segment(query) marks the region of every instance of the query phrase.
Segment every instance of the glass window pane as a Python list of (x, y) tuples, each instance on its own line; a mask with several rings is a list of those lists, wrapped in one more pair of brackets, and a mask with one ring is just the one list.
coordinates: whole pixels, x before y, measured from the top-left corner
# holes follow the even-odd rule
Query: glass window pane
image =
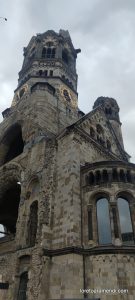
[(109, 213), (108, 200), (105, 198), (101, 198), (103, 199), (98, 200), (97, 205), (97, 213), (98, 229), (99, 243), (102, 244), (108, 244), (112, 242), (111, 237), (111, 231), (110, 222)]
[(124, 243), (129, 243), (129, 242), (133, 243), (134, 239), (133, 234), (133, 230), (132, 226), (130, 213), (128, 201), (122, 198), (118, 198), (118, 208), (120, 221), (121, 233), (122, 239)]

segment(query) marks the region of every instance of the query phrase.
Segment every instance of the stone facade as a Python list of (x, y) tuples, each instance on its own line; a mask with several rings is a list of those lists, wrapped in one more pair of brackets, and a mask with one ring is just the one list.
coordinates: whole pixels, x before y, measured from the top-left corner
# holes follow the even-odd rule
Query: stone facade
[(77, 88), (76, 59), (80, 49), (75, 49), (68, 32), (60, 29), (60, 33), (49, 31), (32, 38), (29, 44), (24, 50), (24, 60), (17, 87), (11, 107), (3, 112), (3, 121), (0, 125), (0, 263), (0, 300), (7, 300), (83, 299), (84, 298), (106, 300), (135, 299), (135, 255), (134, 237), (135, 225), (135, 165), (129, 162), (129, 156), (124, 150), (118, 104), (113, 98), (101, 97), (96, 100), (92, 111), (86, 115), (78, 109)]

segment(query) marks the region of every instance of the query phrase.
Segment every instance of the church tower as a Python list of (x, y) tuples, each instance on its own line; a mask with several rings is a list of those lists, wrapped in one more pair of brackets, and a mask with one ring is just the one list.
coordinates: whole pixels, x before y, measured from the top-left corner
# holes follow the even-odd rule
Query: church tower
[(120, 142), (121, 147), (124, 148), (122, 134), (121, 129), (121, 125), (122, 125), (120, 121), (119, 114), (119, 107), (115, 99), (107, 97), (98, 97), (98, 98), (95, 102), (93, 108), (94, 109), (99, 106), (102, 106), (105, 113), (111, 124), (113, 129), (116, 136)]
[[(75, 49), (73, 45), (68, 31), (60, 30), (58, 34), (50, 30), (42, 34), (38, 34), (31, 39), (27, 47), (24, 48), (24, 60), (22, 68), (19, 74), (18, 86), (16, 90), (12, 104), (13, 106), (27, 98), (32, 99), (32, 106), (35, 106), (35, 110), (38, 118), (38, 125), (45, 128), (48, 133), (57, 134), (65, 127), (76, 121), (78, 118), (78, 106), (77, 83), (76, 62), (77, 54), (82, 50), (78, 49)], [(51, 109), (51, 119), (48, 115)]]
[(35, 35), (24, 50), (24, 59), (11, 107), (4, 110), (3, 115), (3, 120), (0, 125), (0, 300), (37, 300), (72, 299), (121, 300), (133, 300), (135, 296), (135, 271), (135, 165), (129, 162), (129, 156), (124, 149), (118, 105), (115, 99), (107, 97), (100, 97), (95, 101), (92, 112), (85, 114), (78, 109), (76, 58), (81, 49), (75, 49), (73, 45), (68, 31), (60, 30), (59, 33), (50, 30), (44, 33)]

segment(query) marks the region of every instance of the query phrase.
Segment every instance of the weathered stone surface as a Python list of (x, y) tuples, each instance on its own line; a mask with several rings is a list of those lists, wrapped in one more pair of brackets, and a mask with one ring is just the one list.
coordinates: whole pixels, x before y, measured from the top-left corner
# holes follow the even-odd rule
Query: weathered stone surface
[[(20, 300), (19, 295), (23, 279), (27, 280), (23, 297), (28, 300), (69, 299), (84, 299), (83, 290), (91, 289), (91, 293), (86, 297), (115, 300), (124, 299), (133, 300), (135, 296), (134, 282), (135, 278), (135, 250), (134, 241), (129, 239), (125, 243), (123, 239), (117, 202), (119, 197), (128, 200), (133, 231), (135, 233), (135, 165), (128, 162), (129, 155), (124, 151), (119, 118), (119, 109), (115, 100), (109, 97), (97, 99), (94, 110), (86, 115), (79, 111), (77, 102), (77, 88), (76, 57), (79, 51), (74, 48), (68, 32), (62, 31), (58, 34), (51, 30), (32, 38), (28, 46), (24, 50), (24, 61), (22, 69), (19, 74), (19, 84), (16, 90), (11, 107), (0, 126), (0, 223), (5, 227), (5, 237), (1, 233), (0, 242), (0, 287), (6, 282), (10, 286), (6, 289), (0, 289), (0, 300)], [(100, 244), (97, 211), (97, 201), (104, 197), (108, 200), (111, 234), (111, 244)], [(105, 289), (116, 289), (115, 293), (98, 292)], [(118, 290), (126, 289), (128, 292), (119, 294)], [(129, 236), (133, 236), (132, 231)]]

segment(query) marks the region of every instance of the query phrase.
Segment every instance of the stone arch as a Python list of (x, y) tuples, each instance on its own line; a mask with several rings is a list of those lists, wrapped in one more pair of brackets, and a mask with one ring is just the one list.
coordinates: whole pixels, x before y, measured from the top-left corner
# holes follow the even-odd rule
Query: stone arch
[(16, 165), (18, 164), (10, 164), (9, 162), (9, 164), (3, 167), (0, 172), (0, 224), (2, 224), (3, 225), (5, 229), (5, 233), (7, 236), (11, 234), (15, 234), (16, 232), (16, 225), (18, 217), (18, 210), (20, 202), (21, 187), (20, 183), (21, 177), (21, 168)]
[(17, 270), (18, 268), (17, 272), (19, 273), (20, 276), (23, 272), (28, 272), (30, 267), (31, 257), (29, 254), (25, 254), (18, 257), (18, 262), (17, 266), (18, 264)]
[(26, 199), (32, 198), (33, 200), (33, 198), (37, 198), (39, 194), (40, 186), (39, 179), (37, 175), (33, 175), (31, 179), (29, 181), (26, 188)]
[(98, 190), (98, 191), (99, 192), (95, 191), (90, 195), (89, 200), (89, 204), (94, 203), (95, 206), (97, 202), (100, 198), (104, 197), (107, 198), (108, 201), (110, 201), (110, 193), (107, 191), (102, 190)]
[(135, 203), (135, 199), (131, 191), (127, 191), (127, 190), (122, 189), (117, 192), (115, 198), (116, 196), (116, 200), (121, 197), (126, 199), (129, 203), (130, 204)]

